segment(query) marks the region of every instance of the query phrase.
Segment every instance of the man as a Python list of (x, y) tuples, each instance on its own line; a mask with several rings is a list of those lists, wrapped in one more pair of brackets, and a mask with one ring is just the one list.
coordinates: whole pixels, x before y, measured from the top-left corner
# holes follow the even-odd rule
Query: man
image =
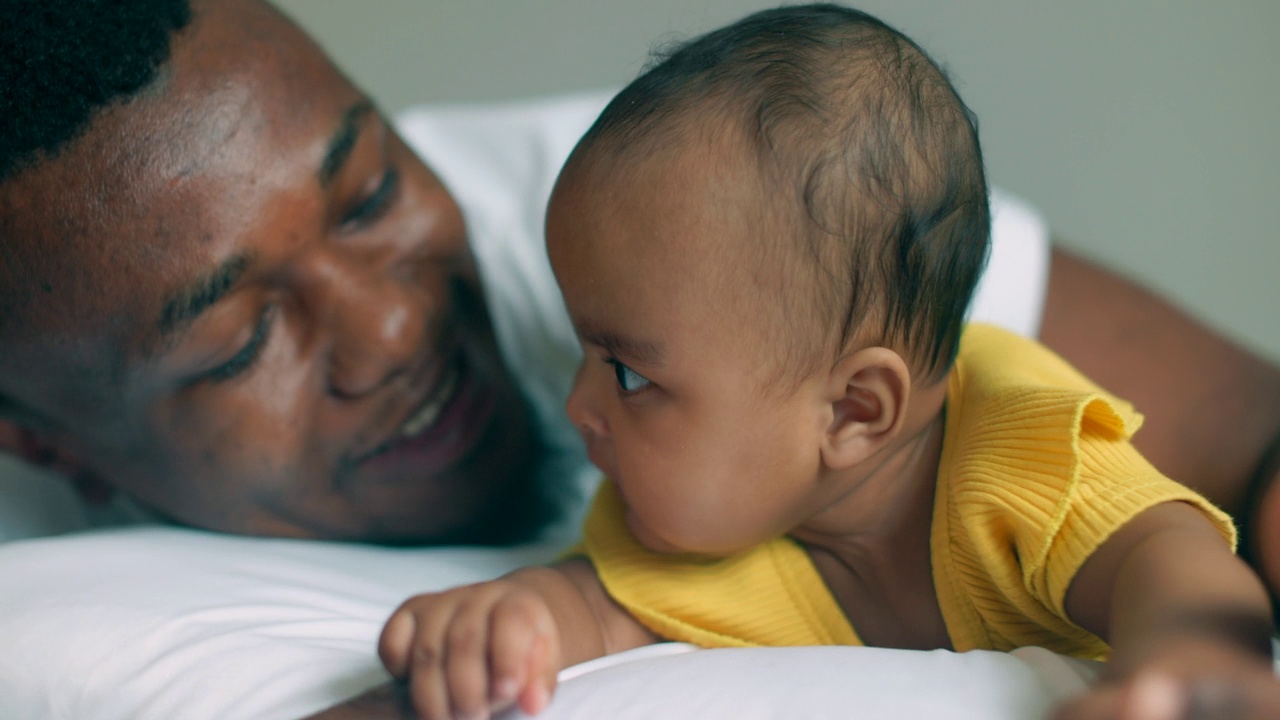
[[(104, 483), (181, 522), (236, 533), (412, 541), (500, 541), (523, 537), (546, 518), (528, 469), (538, 461), (539, 445), (528, 411), (498, 355), (459, 208), (441, 183), (305, 37), (264, 4), (198, 3), (188, 19), (183, 2), (137, 19), (121, 13), (114, 23), (151, 23), (150, 35), (162, 41), (135, 64), (155, 66), (150, 80), (99, 105), (70, 138), (7, 153), (3, 184), (4, 262), (0, 408), (3, 444), (29, 459), (58, 467), (90, 487)], [(51, 98), (49, 115), (75, 108), (76, 98)], [(94, 28), (112, 28), (106, 17), (89, 19)], [(179, 38), (165, 64), (169, 34)]]
[[(546, 373), (517, 354), (501, 359), (489, 310), (515, 276), (495, 274), (471, 246), (479, 226), (502, 218), (463, 216), (451, 192), (301, 31), (259, 0), (152, 1), (112, 4), (67, 1), (8, 11), (1, 48), (0, 177), (0, 448), (69, 474), (88, 495), (120, 491), (178, 522), (230, 532), (402, 542), (509, 542), (532, 536), (559, 507), (554, 485), (536, 480), (563, 443), (545, 428), (560, 380), (518, 385), (513, 375)], [(1086, 372), (1143, 408), (1149, 420), (1137, 443), (1168, 475), (1189, 481), (1239, 517), (1262, 450), (1280, 427), (1280, 371), (1226, 343), (1143, 291), (1075, 257), (1053, 253), (1041, 338)], [(554, 351), (574, 345), (570, 336), (547, 344)]]

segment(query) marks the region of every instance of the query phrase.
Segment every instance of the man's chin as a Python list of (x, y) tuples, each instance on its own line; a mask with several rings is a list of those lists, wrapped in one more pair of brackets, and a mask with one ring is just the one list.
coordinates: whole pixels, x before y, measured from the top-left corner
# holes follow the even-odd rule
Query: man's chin
[[(392, 545), (434, 545), (449, 544), (510, 545), (533, 540), (546, 527), (562, 517), (566, 504), (567, 480), (542, 471), (546, 466), (547, 447), (536, 434), (526, 405), (521, 402), (491, 425), (464, 462), (444, 476), (413, 481), (437, 487), (432, 498), (413, 501), (410, 505), (428, 510), (412, 518), (404, 517), (406, 501), (391, 504), (380, 518), (378, 513), (371, 514), (361, 540)], [(387, 521), (399, 514), (400, 520)], [(520, 412), (524, 417), (510, 417)]]
[(491, 472), (504, 476), (492, 501), (485, 505), (468, 524), (452, 536), (451, 541), (465, 544), (508, 545), (531, 541), (549, 525), (562, 518), (568, 503), (569, 479), (545, 472), (548, 447), (533, 431), (532, 425), (527, 425), (524, 452), (511, 452), (512, 448), (490, 459)]
[[(439, 517), (421, 518), (390, 522), (383, 519), (373, 519), (358, 536), (343, 539), (393, 546), (468, 545), (506, 546), (532, 541), (549, 525), (562, 517), (565, 504), (550, 483), (539, 482), (533, 477), (512, 484), (508, 490), (484, 505), (473, 516), (441, 522)], [(434, 530), (424, 531), (424, 526), (434, 526)]]

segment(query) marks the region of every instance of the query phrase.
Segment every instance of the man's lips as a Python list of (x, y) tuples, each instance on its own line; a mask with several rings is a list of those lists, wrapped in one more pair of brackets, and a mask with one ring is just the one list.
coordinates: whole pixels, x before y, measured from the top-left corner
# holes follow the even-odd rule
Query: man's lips
[(436, 421), (440, 413), (456, 392), (462, 354), (458, 340), (454, 338), (440, 343), (434, 350), (424, 353), (417, 369), (412, 373), (413, 381), (402, 389), (392, 389), (398, 399), (414, 403), (393, 416), (400, 418), (397, 424), (389, 428), (384, 425), (375, 432), (368, 435), (347, 458), (347, 467), (356, 466), (391, 449), (408, 437), (415, 435)]
[(444, 408), (453, 398), (458, 389), (459, 361), (454, 357), (441, 370), (435, 383), (421, 398), (418, 404), (404, 413), (400, 422), (386, 435), (384, 440), (370, 449), (357, 454), (353, 463), (357, 465), (391, 450), (415, 436), (436, 422)]
[(497, 405), (496, 392), (474, 373), (463, 357), (459, 356), (446, 367), (440, 380), (419, 406), (410, 412), (385, 441), (372, 450), (358, 457), (355, 464), (362, 468), (378, 467), (390, 470), (398, 466), (412, 466), (417, 478), (446, 470), (464, 457), (471, 451), (490, 424)]
[(428, 395), (426, 401), (402, 423), (399, 433), (401, 438), (408, 438), (414, 436), (434, 423), (439, 417), (444, 406), (453, 398), (458, 385), (459, 372), (456, 364), (446, 368), (444, 376), (433, 392)]

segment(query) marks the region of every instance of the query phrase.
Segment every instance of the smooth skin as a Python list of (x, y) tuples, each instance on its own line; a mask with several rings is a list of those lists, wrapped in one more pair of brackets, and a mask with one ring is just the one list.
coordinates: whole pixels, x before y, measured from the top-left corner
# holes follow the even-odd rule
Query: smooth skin
[[(764, 213), (753, 183), (723, 180), (753, 177), (742, 140), (722, 131), (714, 138), (687, 136), (620, 169), (586, 158), (565, 169), (548, 214), (548, 251), (586, 355), (567, 408), (593, 459), (613, 482), (627, 507), (626, 522), (636, 539), (652, 550), (724, 557), (785, 532), (803, 544), (841, 608), (869, 644), (888, 647), (950, 647), (933, 588), (928, 553), (932, 491), (940, 456), (945, 383), (907, 362), (897, 351), (856, 337), (832, 363), (822, 363), (782, 391), (760, 348), (778, 347), (766, 295), (740, 289), (785, 286), (786, 263), (720, 258), (718, 239), (784, 232), (797, 221), (784, 210)], [(1147, 509), (1104, 542), (1079, 571), (1065, 599), (1069, 617), (1113, 646), (1106, 682), (1061, 710), (1060, 718), (1176, 718), (1189, 716), (1191, 689), (1212, 683), (1234, 698), (1258, 698), (1248, 717), (1261, 717), (1280, 696), (1268, 656), (1269, 607), (1264, 587), (1203, 514), (1179, 502)], [(544, 708), (558, 669), (657, 639), (611, 599), (584, 559), (409, 600), (390, 619), (380, 640), (380, 655), (393, 675), (407, 679), (414, 709), (425, 718), (480, 717), (514, 702), (528, 713)]]

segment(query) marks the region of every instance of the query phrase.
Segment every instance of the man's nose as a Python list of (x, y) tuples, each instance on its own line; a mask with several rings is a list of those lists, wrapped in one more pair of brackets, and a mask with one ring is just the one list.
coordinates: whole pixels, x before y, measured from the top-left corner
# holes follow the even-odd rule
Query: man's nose
[(330, 391), (339, 397), (357, 398), (381, 387), (411, 367), (421, 348), (426, 330), (427, 297), (426, 288), (408, 287), (404, 279), (385, 263), (350, 252), (333, 250), (320, 252), (312, 266), (322, 309), (322, 325), (329, 336), (328, 372)]
[(579, 367), (572, 389), (566, 402), (566, 412), (571, 422), (583, 436), (585, 440), (607, 437), (609, 432), (608, 423), (596, 409), (597, 405), (590, 389), (590, 384), (584, 376), (588, 373), (585, 360)]

